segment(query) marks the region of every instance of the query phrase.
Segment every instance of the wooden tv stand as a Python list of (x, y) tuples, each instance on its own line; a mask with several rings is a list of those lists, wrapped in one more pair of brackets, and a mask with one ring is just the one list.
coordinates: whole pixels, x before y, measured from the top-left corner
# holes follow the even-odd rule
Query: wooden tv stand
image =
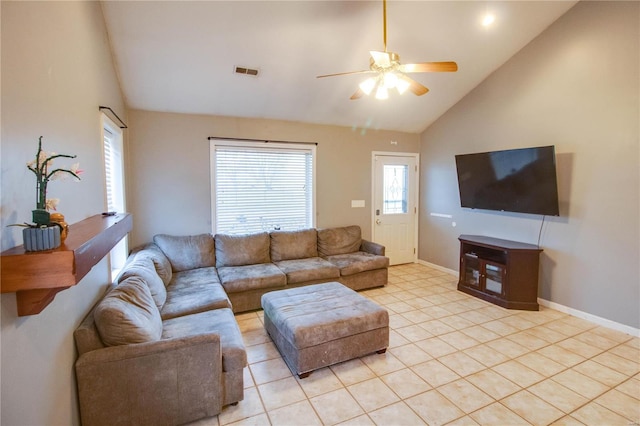
[(535, 245), (483, 236), (467, 235), (460, 235), (460, 276), (457, 289), (466, 293), (508, 309), (516, 309), (536, 311), (540, 308), (537, 302), (538, 288), (539, 255), (543, 250)]

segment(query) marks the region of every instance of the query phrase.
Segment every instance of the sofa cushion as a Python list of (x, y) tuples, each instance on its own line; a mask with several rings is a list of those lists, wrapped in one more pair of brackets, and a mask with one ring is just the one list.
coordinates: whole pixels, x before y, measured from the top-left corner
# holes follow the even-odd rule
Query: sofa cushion
[(233, 266), (239, 266), (270, 263), (270, 238), (267, 232), (260, 233), (241, 235), (215, 234), (216, 267)]
[(215, 266), (215, 257), (214, 240), (212, 234), (203, 234), (188, 236), (173, 236), (164, 234), (160, 234), (153, 237), (155, 244), (159, 247), (169, 260), (173, 271), (176, 272), (204, 267), (208, 267)]
[(165, 302), (167, 297), (167, 294), (164, 282), (157, 273), (153, 262), (149, 257), (138, 253), (134, 258), (132, 262), (127, 265), (119, 277), (118, 281), (121, 282), (132, 276), (140, 277), (146, 284), (149, 288), (151, 294), (158, 309), (161, 309)]
[(321, 257), (357, 252), (360, 248), (361, 242), (361, 230), (359, 226), (353, 225), (354, 226), (322, 229), (318, 230), (318, 252)]
[(208, 267), (173, 273), (173, 278), (170, 284), (167, 288), (167, 299), (160, 313), (163, 320), (205, 311), (209, 310), (232, 307), (230, 301), (221, 285), (215, 267)]
[(247, 356), (239, 327), (231, 310), (224, 308), (191, 315), (179, 317), (167, 320), (163, 322), (163, 326), (162, 339), (179, 338), (202, 334), (215, 333), (220, 336), (220, 340), (222, 356), (222, 363), (223, 371), (227, 372), (244, 368), (247, 364)]
[(147, 286), (141, 278), (133, 276), (126, 279), (105, 296), (98, 304), (93, 312), (97, 330), (106, 346), (111, 346), (133, 344), (159, 340), (162, 333), (162, 323), (158, 309)]
[(233, 266), (217, 268), (219, 277), (223, 287), (227, 293), (234, 293), (260, 289), (284, 287), (286, 283), (286, 275), (272, 263), (241, 266)]
[(318, 256), (317, 243), (317, 229), (304, 229), (306, 230), (288, 231), (273, 231), (270, 233), (271, 243), (271, 260), (274, 262), (296, 259), (314, 258)]
[(328, 279), (327, 280), (335, 279), (340, 277), (340, 271), (338, 267), (331, 263), (319, 257), (312, 258), (280, 261), (274, 264), (287, 276), (287, 284), (295, 284), (307, 281)]
[(385, 268), (389, 267), (389, 258), (384, 256), (379, 256), (364, 252), (357, 252), (353, 253), (339, 255), (329, 256), (325, 259), (338, 267), (342, 276), (354, 275), (361, 272)]
[(153, 263), (157, 273), (166, 286), (171, 281), (172, 275), (172, 267), (167, 257), (157, 245), (153, 243), (150, 243), (140, 249), (136, 254), (137, 257), (148, 257)]

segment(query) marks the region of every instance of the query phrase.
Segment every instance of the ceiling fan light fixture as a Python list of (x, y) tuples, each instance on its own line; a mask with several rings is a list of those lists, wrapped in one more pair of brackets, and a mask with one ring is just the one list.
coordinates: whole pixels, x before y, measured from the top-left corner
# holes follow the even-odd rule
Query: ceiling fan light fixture
[(376, 79), (372, 77), (367, 79), (360, 83), (359, 87), (366, 95), (370, 95), (376, 85)]
[(383, 31), (384, 51), (370, 51), (369, 70), (363, 70), (321, 75), (316, 78), (330, 77), (357, 74), (372, 74), (376, 75), (361, 82), (358, 89), (349, 99), (354, 100), (359, 99), (364, 95), (371, 95), (375, 90), (375, 97), (380, 100), (389, 99), (388, 90), (395, 88), (401, 96), (407, 89), (417, 96), (421, 96), (430, 91), (427, 87), (409, 77), (404, 73), (443, 72), (454, 72), (458, 70), (457, 64), (453, 61), (443, 62), (425, 62), (409, 64), (401, 64), (399, 54), (387, 51), (386, 16), (386, 0), (383, 0)]
[(385, 72), (383, 76), (383, 82), (386, 89), (392, 89), (396, 87), (399, 80), (398, 77), (395, 72)]
[(410, 84), (410, 83), (403, 78), (398, 78), (397, 82), (395, 87), (400, 95), (402, 95), (409, 88)]
[(379, 100), (383, 100), (388, 99), (388, 91), (384, 84), (380, 84), (377, 89), (376, 93), (375, 98)]

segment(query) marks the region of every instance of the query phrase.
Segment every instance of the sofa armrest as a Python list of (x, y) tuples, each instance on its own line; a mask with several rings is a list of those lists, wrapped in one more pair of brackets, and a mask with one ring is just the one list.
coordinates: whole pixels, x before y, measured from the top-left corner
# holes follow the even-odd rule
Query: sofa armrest
[(121, 424), (180, 424), (218, 414), (222, 408), (223, 393), (222, 376), (222, 357), (219, 334), (204, 334), (195, 336), (104, 348), (82, 354), (75, 363), (82, 425)]
[(382, 245), (378, 243), (373, 242), (366, 240), (363, 239), (361, 243), (360, 250), (361, 251), (370, 253), (376, 255), (384, 256), (385, 254), (385, 246)]

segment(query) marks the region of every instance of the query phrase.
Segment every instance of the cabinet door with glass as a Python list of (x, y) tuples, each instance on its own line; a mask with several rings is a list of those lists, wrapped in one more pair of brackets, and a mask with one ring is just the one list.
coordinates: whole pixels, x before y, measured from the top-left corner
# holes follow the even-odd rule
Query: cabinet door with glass
[(481, 274), (484, 287), (484, 291), (502, 296), (504, 295), (504, 286), (506, 269), (504, 265), (488, 261), (482, 261), (483, 265)]
[(482, 290), (481, 281), (482, 270), (481, 265), (482, 262), (475, 253), (465, 253), (463, 259), (463, 263), (464, 267), (463, 272), (464, 276), (463, 281), (466, 286)]
[(504, 296), (504, 286), (506, 269), (505, 265), (480, 258), (474, 253), (470, 252), (463, 255), (463, 277), (462, 281), (465, 286), (500, 296)]

